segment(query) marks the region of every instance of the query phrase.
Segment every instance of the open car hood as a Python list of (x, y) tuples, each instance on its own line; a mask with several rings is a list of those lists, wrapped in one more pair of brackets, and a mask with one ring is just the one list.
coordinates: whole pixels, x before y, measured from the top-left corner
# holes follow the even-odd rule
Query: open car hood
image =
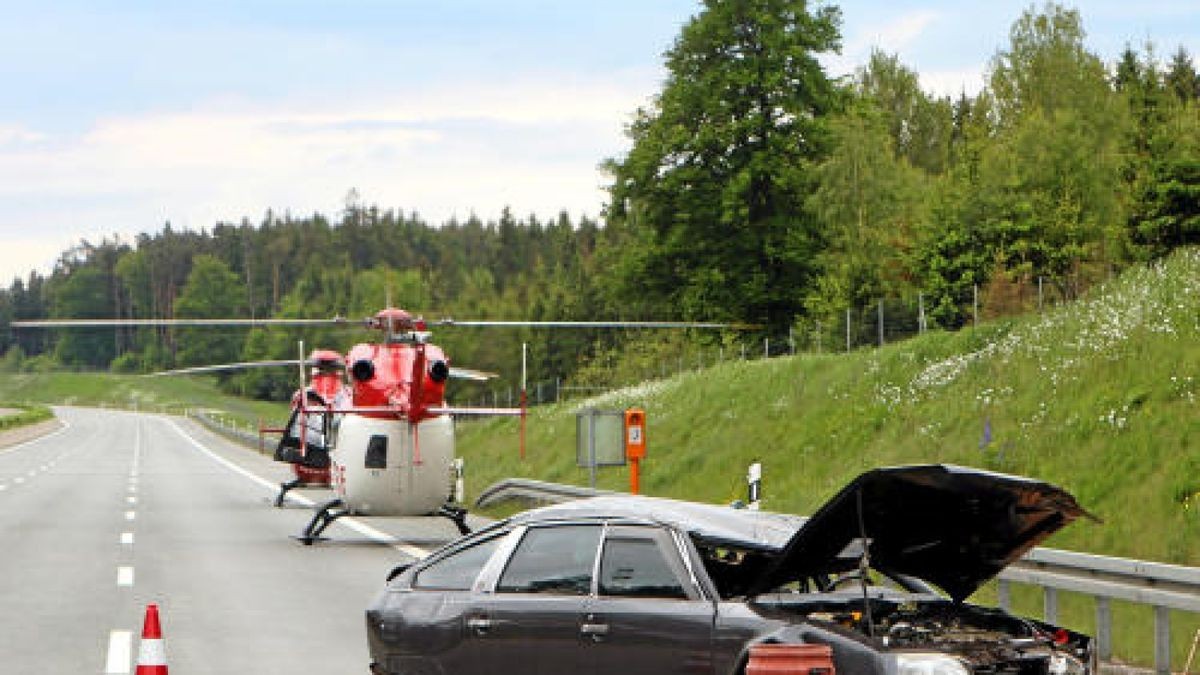
[(751, 590), (752, 595), (778, 587), (790, 581), (857, 568), (863, 540), (867, 541), (870, 566), (880, 570), (920, 578), (939, 587), (958, 603), (1043, 539), (1081, 516), (1089, 516), (1069, 493), (1056, 486), (1025, 478), (948, 465), (923, 465), (875, 469), (859, 476), (822, 507), (791, 538), (776, 561)]

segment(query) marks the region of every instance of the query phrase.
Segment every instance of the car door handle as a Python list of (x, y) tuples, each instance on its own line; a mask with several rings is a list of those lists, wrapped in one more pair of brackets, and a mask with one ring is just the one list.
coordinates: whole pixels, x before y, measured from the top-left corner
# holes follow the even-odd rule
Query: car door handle
[(466, 625), (468, 629), (472, 631), (478, 636), (483, 636), (488, 633), (492, 626), (492, 621), (485, 617), (474, 617), (467, 619)]
[(609, 625), (596, 623), (583, 623), (580, 630), (581, 634), (590, 637), (595, 641), (599, 642), (606, 638), (609, 632)]

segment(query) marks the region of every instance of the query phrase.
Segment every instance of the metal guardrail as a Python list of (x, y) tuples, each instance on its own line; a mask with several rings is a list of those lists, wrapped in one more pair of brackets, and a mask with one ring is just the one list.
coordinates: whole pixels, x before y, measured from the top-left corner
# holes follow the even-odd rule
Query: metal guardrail
[(191, 409), (186, 411), (186, 416), (192, 418), (210, 430), (242, 444), (256, 448), (260, 447), (260, 435), (227, 424), (218, 418), (214, 418), (208, 411)]
[[(1154, 607), (1155, 618), (1155, 673), (1170, 675), (1170, 610), (1200, 613), (1200, 568), (1081, 553), (1047, 548), (1034, 548), (998, 575), (999, 606), (1007, 610), (1011, 604), (1011, 584), (1018, 583), (1042, 587), (1044, 599), (1044, 618), (1049, 624), (1058, 622), (1058, 591), (1090, 594), (1096, 602), (1097, 649), (1102, 661), (1112, 658), (1112, 599)], [(487, 506), (516, 499), (528, 503), (556, 503), (611, 493), (582, 487), (524, 479), (507, 479), (489, 486), (476, 501), (476, 506)]]
[(1038, 586), (1043, 590), (1044, 619), (1051, 623), (1057, 623), (1059, 591), (1075, 592), (1093, 596), (1095, 604), (1097, 649), (1101, 660), (1109, 660), (1112, 655), (1112, 599), (1154, 607), (1155, 672), (1165, 675), (1171, 674), (1170, 610), (1200, 613), (1200, 568), (1182, 566), (1043, 548), (1036, 548), (999, 574), (999, 605), (1007, 610), (1010, 602), (1010, 583), (1019, 583)]
[(583, 487), (526, 479), (511, 478), (494, 483), (483, 491), (474, 503), (477, 508), (487, 507), (508, 501), (517, 501), (525, 503), (546, 504), (560, 503), (590, 497), (614, 493)]

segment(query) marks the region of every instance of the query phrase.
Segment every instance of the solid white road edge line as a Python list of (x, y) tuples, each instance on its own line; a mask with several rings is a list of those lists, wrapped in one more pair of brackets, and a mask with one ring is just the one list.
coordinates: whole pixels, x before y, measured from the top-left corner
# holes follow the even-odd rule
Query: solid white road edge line
[(130, 667), (132, 631), (124, 630), (112, 630), (110, 634), (105, 671), (106, 675), (125, 674), (130, 673)]
[(71, 425), (56, 415), (55, 417), (63, 426), (48, 434), (14, 445), (0, 449), (0, 454), (5, 454), (21, 450), (29, 446), (54, 437), (63, 433), (69, 429)]
[[(367, 525), (351, 517), (341, 517), (334, 524), (343, 524), (358, 532), (379, 542), (390, 545), (395, 549), (409, 556), (422, 560), (430, 553), (426, 550), (401, 542), (395, 537)], [(273, 495), (278, 489), (277, 485), (218, 455), (194, 438), (170, 419), (163, 420), (196, 448), (209, 457), (226, 468), (247, 478), (267, 490)], [(315, 505), (313, 501), (300, 495), (289, 495), (289, 499), (310, 507)]]

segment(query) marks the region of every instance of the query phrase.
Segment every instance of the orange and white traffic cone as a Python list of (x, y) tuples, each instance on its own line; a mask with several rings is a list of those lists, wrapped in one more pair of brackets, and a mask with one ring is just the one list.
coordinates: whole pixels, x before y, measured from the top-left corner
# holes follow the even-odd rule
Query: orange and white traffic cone
[(165, 648), (159, 619), (158, 608), (156, 604), (148, 604), (146, 610), (143, 630), (139, 648), (136, 675), (168, 675), (168, 670), (166, 660)]

